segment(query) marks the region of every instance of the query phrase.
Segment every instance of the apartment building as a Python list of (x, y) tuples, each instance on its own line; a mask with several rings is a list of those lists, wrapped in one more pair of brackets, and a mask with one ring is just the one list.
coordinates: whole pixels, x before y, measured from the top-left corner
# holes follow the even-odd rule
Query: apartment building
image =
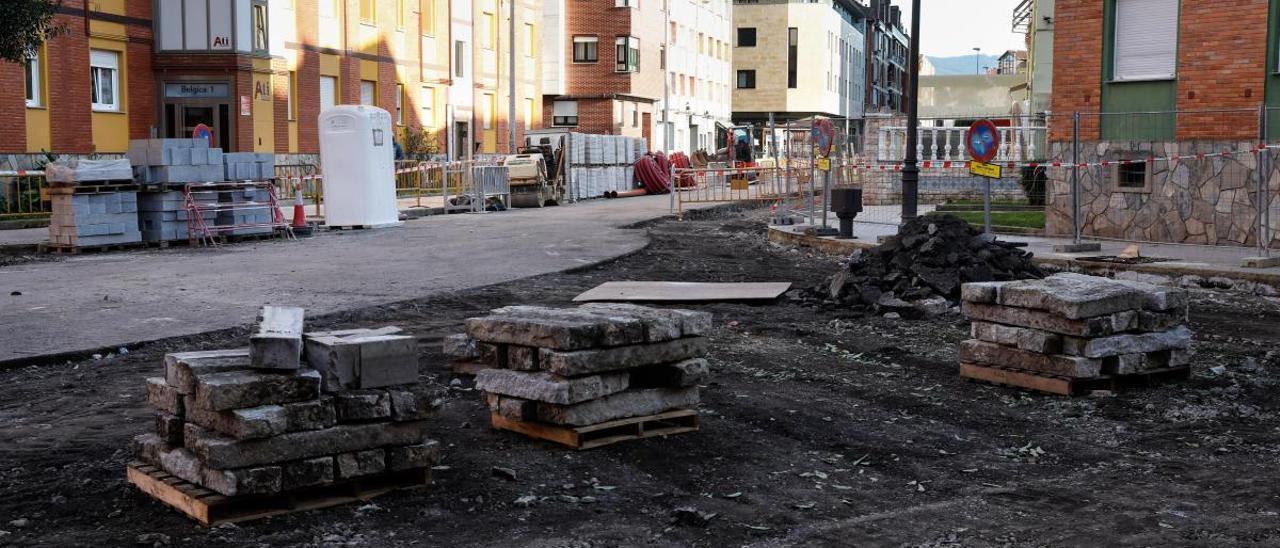
[(667, 0), (670, 8), (667, 35), (667, 52), (664, 56), (670, 108), (667, 112), (661, 100), (655, 106), (655, 117), (661, 129), (663, 116), (669, 116), (667, 130), (655, 132), (656, 148), (669, 151), (716, 150), (718, 140), (726, 139), (721, 129), (731, 125), (732, 63), (732, 38), (733, 28), (732, 3), (728, 0)]
[(1026, 82), (1029, 95), (1029, 103), (1025, 111), (1029, 113), (1042, 113), (1049, 110), (1052, 93), (1054, 64), (1053, 59), (1055, 19), (1054, 6), (1056, 0), (1022, 0), (1015, 8), (1013, 12), (1012, 26), (1015, 33), (1025, 33), (1027, 46), (1026, 65)]
[(569, 129), (585, 133), (614, 134), (647, 138), (652, 144), (656, 105), (663, 97), (662, 58), (665, 19), (662, 2), (657, 0), (542, 0), (542, 43), (546, 45), (542, 67), (543, 118), (545, 126)]
[(864, 114), (867, 80), (866, 30), (868, 22), (864, 6), (849, 0), (735, 0), (734, 11), (735, 41), (732, 57), (735, 79), (732, 97), (733, 119), (738, 124), (759, 124), (767, 122), (771, 113), (781, 122), (817, 115), (856, 119)]
[(866, 13), (865, 35), (866, 39), (866, 72), (868, 76), (866, 87), (866, 107), (868, 111), (906, 113), (906, 91), (909, 81), (909, 36), (904, 26), (901, 8), (892, 4), (892, 0), (871, 0)]
[[(460, 155), (469, 148), (483, 152), (506, 151), (508, 120), (514, 120), (518, 132), (540, 123), (541, 101), (538, 54), (539, 0), (517, 0), (513, 24), (508, 3), (497, 0), (270, 0), (64, 0), (54, 21), (68, 30), (44, 44), (26, 64), (0, 63), (0, 77), (25, 81), (22, 99), (15, 88), (0, 89), (0, 116), (12, 130), (0, 134), (0, 152), (121, 153), (133, 138), (190, 136), (197, 124), (212, 128), (215, 144), (227, 150), (303, 154), (318, 153), (317, 117), (323, 107), (339, 104), (371, 104), (391, 112), (398, 129), (421, 127), (436, 131), (442, 149)], [(516, 114), (510, 118), (509, 64), (506, 53), (516, 50)], [(516, 39), (508, 38), (514, 24)]]
[[(1056, 0), (1054, 7), (1052, 116), (1049, 123), (1052, 158), (1091, 165), (1076, 171), (1079, 206), (1073, 205), (1072, 170), (1050, 170), (1047, 230), (1056, 233), (1070, 233), (1075, 215), (1082, 233), (1088, 236), (1217, 245), (1280, 245), (1280, 230), (1260, 238), (1259, 221), (1269, 210), (1280, 219), (1279, 163), (1271, 150), (1257, 155), (1249, 148), (1260, 141), (1273, 142), (1280, 133), (1280, 0)], [(1269, 204), (1259, 202), (1258, 181), (1267, 181)], [(1073, 113), (1080, 113), (1078, 125), (1073, 122)], [(1072, 137), (1078, 129), (1079, 147)]]

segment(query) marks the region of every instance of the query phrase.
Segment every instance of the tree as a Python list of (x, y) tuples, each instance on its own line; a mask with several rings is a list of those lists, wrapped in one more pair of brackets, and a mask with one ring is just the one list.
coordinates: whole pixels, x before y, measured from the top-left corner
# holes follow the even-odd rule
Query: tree
[(60, 29), (52, 24), (55, 13), (61, 4), (61, 0), (1, 0), (0, 5), (0, 60), (22, 63), (47, 39), (56, 35)]

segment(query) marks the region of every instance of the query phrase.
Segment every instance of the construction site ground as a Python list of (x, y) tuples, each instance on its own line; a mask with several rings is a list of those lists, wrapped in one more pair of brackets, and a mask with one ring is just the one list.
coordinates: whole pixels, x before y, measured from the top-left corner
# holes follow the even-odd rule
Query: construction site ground
[(925, 321), (903, 321), (806, 306), (790, 300), (768, 305), (712, 304), (694, 306), (714, 313), (712, 380), (704, 389), (700, 432), (579, 452), (489, 429), (487, 411), (468, 381), (454, 382), (439, 348), (443, 336), (461, 331), (462, 319), (508, 304), (565, 305), (579, 292), (609, 280), (786, 281), (816, 285), (838, 266), (834, 258), (768, 245), (763, 211), (719, 212), (647, 223), (652, 243), (642, 251), (596, 267), (315, 317), (309, 328), (399, 325), (421, 338), (421, 368), (426, 379), (449, 389), (430, 436), (444, 442), (444, 463), (427, 489), (389, 494), (369, 502), (205, 529), (141, 494), (123, 481), (130, 438), (152, 427), (141, 379), (159, 372), (164, 352), (242, 345), (247, 327), (166, 340), (117, 356), (1, 371), (0, 381), (0, 544), (59, 546), (171, 545), (176, 546), (497, 546), (512, 547), (698, 546), (1196, 546), (1280, 546), (1280, 431), (1276, 426), (1280, 377), (1280, 300), (1243, 294), (1194, 289), (1190, 318), (1198, 352), (1190, 381), (1141, 391), (1064, 399), (967, 382), (958, 379), (957, 343), (967, 337), (967, 323), (956, 313)]

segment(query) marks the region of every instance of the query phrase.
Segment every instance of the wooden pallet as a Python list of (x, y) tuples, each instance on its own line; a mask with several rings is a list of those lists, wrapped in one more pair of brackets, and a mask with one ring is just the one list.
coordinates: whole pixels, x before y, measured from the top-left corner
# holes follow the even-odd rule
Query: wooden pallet
[(670, 411), (654, 415), (616, 420), (590, 426), (570, 427), (509, 419), (497, 413), (491, 413), (491, 423), (494, 428), (516, 432), (532, 437), (554, 442), (579, 450), (585, 450), (609, 445), (623, 441), (655, 437), (662, 437), (699, 430), (698, 412), (692, 409)]
[(960, 374), (962, 378), (1046, 393), (1068, 396), (1084, 395), (1096, 390), (1108, 390), (1115, 391), (1133, 388), (1147, 387), (1164, 382), (1184, 380), (1190, 378), (1190, 367), (1181, 367), (1153, 370), (1135, 374), (1123, 375), (1104, 375), (1097, 377), (1081, 378), (1047, 375), (1021, 370), (961, 363)]
[(124, 192), (135, 192), (141, 189), (140, 185), (135, 184), (131, 181), (120, 181), (116, 182), (108, 181), (95, 181), (93, 182), (81, 183), (73, 185), (52, 185), (48, 187), (47, 192), (51, 195), (70, 195), (93, 194)]
[(74, 255), (82, 253), (116, 251), (134, 249), (144, 247), (146, 243), (140, 241), (136, 242), (80, 246), (61, 244), (54, 244), (48, 242), (37, 244), (37, 253), (62, 254)]
[(287, 494), (264, 496), (247, 496), (227, 497), (176, 477), (152, 465), (136, 461), (127, 465), (127, 481), (155, 499), (179, 511), (205, 526), (254, 520), (272, 516), (335, 506), (370, 499), (396, 490), (417, 488), (429, 485), (431, 480), (430, 468), (424, 468), (395, 472), (295, 491)]

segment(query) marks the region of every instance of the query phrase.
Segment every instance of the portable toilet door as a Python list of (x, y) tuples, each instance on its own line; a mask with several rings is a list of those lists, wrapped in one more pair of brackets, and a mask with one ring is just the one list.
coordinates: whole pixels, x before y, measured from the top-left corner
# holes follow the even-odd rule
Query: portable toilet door
[(325, 222), (328, 227), (376, 227), (400, 225), (395, 186), (393, 137), (390, 113), (382, 109), (365, 105), (339, 105), (324, 109), (319, 116), (319, 130)]

